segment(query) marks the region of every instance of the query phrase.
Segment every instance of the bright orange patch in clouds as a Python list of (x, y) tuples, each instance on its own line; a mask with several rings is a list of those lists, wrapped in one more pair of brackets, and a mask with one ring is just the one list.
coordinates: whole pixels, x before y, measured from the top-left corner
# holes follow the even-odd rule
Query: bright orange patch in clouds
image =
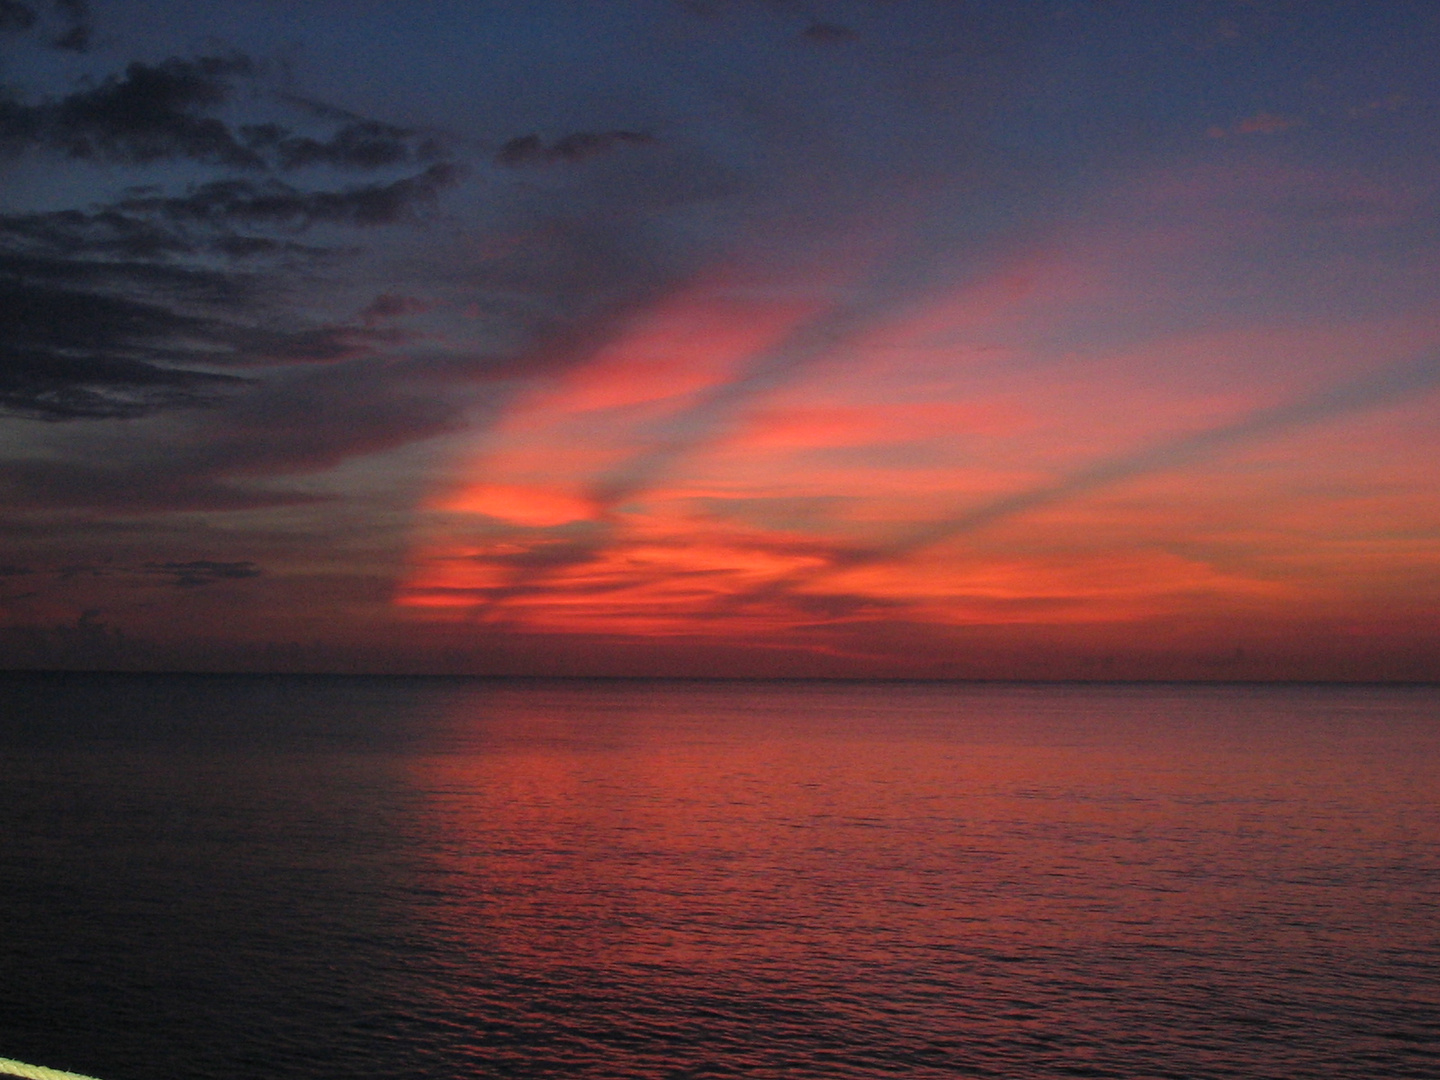
[[(518, 633), (684, 638), (760, 645), (801, 635), (816, 648), (863, 656), (897, 626), (1033, 628), (1039, 636), (1067, 626), (1111, 648), (1128, 626), (1143, 645), (1150, 625), (1206, 625), (1230, 650), (1258, 625), (1321, 625), (1339, 610), (1373, 621), (1402, 593), (1410, 605), (1440, 600), (1433, 567), (1440, 564), (1440, 452), (1440, 436), (1424, 408), (1338, 409), (1319, 426), (1251, 433), (1175, 457), (1166, 448), (1407, 361), (1440, 340), (1440, 325), (1412, 311), (1219, 323), (1185, 259), (1209, 260), (1214, 280), (1251, 232), (1264, 244), (1269, 175), (1227, 202), (1206, 174), (1184, 180), (1164, 176), (1062, 246), (1027, 252), (966, 283), (837, 334), (828, 352), (751, 388), (753, 374), (844, 302), (844, 288), (805, 294), (715, 275), (637, 313), (625, 331), (518, 402), (428, 503), (398, 602), (436, 618), (498, 623)], [(1190, 220), (1169, 211), (1127, 225), (1136, 200), (1166, 208), (1178, 189), (1196, 209)], [(1176, 238), (1214, 233), (1240, 239), (1210, 250)], [(640, 475), (609, 500), (607, 477)], [(705, 411), (725, 393), (728, 412)]]
[(458, 490), (432, 504), (434, 509), (457, 513), (487, 516), (518, 525), (532, 527), (554, 526), (592, 518), (595, 514), (594, 504), (587, 499), (558, 490), (498, 484), (478, 484)]

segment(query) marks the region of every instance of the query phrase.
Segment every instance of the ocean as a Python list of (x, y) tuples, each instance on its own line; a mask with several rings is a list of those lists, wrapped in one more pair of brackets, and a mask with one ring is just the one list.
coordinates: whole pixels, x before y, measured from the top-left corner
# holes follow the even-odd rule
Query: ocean
[(430, 679), (89, 675), (0, 675), (0, 1055), (111, 1080), (820, 1077), (1440, 1078), (1440, 688)]

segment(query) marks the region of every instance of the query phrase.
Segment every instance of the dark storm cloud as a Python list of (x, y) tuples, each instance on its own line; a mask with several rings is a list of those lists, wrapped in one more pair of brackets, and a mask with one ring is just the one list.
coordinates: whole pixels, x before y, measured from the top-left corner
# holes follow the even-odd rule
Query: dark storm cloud
[(464, 405), (442, 392), (452, 373), (432, 374), (424, 363), (389, 363), (360, 359), (308, 370), (283, 372), (215, 405), (191, 423), (148, 437), (131, 432), (97, 437), (81, 460), (58, 461), (27, 458), (0, 461), (0, 501), (15, 509), (95, 509), (125, 513), (247, 509), (310, 504), (328, 497), (251, 485), (270, 478), (319, 471), (358, 456), (385, 451), (461, 427), (467, 415)]
[(53, 101), (27, 104), (13, 98), (0, 101), (0, 145), (16, 149), (31, 145), (57, 151), (73, 158), (139, 164), (174, 158), (187, 158), (210, 164), (251, 169), (264, 167), (264, 158), (237, 140), (225, 122), (203, 113), (226, 102), (232, 76), (253, 74), (254, 66), (245, 58), (204, 57), (191, 61), (173, 57), (158, 64), (130, 63), (123, 76), (111, 76), (99, 85)]
[[(0, 259), (30, 256), (75, 261), (77, 274), (145, 277), (179, 270), (176, 257), (199, 254), (321, 256), (325, 249), (298, 243), (293, 237), (318, 225), (381, 226), (416, 220), (417, 211), (458, 179), (458, 167), (440, 162), (419, 173), (390, 182), (353, 186), (331, 191), (306, 191), (272, 178), (261, 181), (229, 179), (196, 184), (180, 196), (135, 193), (108, 205), (88, 209), (0, 215)], [(149, 267), (120, 265), (116, 259), (149, 260)]]
[[(236, 376), (175, 366), (177, 361), (217, 358), (218, 322), (181, 313), (169, 306), (43, 281), (28, 281), (16, 273), (15, 262), (0, 256), (0, 272), (8, 271), (14, 276), (0, 280), (0, 413), (50, 420), (128, 418), (161, 409), (212, 403), (221, 394), (241, 388), (246, 381)], [(197, 349), (193, 342), (209, 338), (211, 345)]]
[(52, 43), (55, 48), (67, 51), (84, 52), (88, 50), (92, 36), (89, 7), (87, 0), (55, 0), (55, 7), (62, 15), (68, 24), (65, 30)]
[(600, 132), (578, 132), (567, 135), (546, 146), (540, 136), (532, 134), (511, 139), (503, 145), (496, 155), (497, 163), (511, 167), (579, 162), (608, 153), (622, 146), (641, 146), (653, 144), (657, 141), (653, 136), (644, 133), (622, 130)]
[[(168, 408), (206, 406), (250, 386), (250, 379), (194, 367), (336, 361), (354, 355), (387, 336), (380, 331), (359, 326), (329, 326), (288, 329), (259, 321), (188, 312), (183, 304), (152, 296), (142, 300), (97, 289), (78, 288), (64, 282), (0, 278), (0, 413), (51, 420), (128, 418)], [(16, 269), (0, 257), (0, 271)]]
[(168, 337), (203, 333), (209, 328), (203, 320), (181, 315), (166, 307), (117, 297), (44, 285), (38, 287), (25, 283), (0, 282), (0, 318), (5, 326), (3, 344), (8, 356), (50, 350), (60, 358), (102, 351), (110, 357), (141, 347), (158, 351), (156, 358), (177, 359), (181, 351), (158, 348), (153, 344)]
[[(28, 278), (0, 279), (0, 356), (49, 355), (58, 360), (85, 359), (246, 366), (288, 362), (330, 361), (353, 356), (371, 346), (396, 339), (394, 332), (348, 324), (306, 326), (265, 311), (258, 295), (245, 304), (243, 292), (256, 284), (239, 275), (223, 283), (233, 285), (240, 298), (151, 292), (142, 300), (108, 288), (112, 281), (102, 275), (47, 278), (38, 273)], [(21, 260), (0, 259), (0, 274), (15, 270)], [(39, 270), (70, 270), (75, 268), (40, 265)], [(196, 292), (213, 282), (200, 281)]]
[[(444, 149), (433, 136), (347, 113), (319, 118), (340, 127), (321, 137), (271, 121), (232, 126), (211, 113), (232, 99), (235, 80), (256, 78), (259, 66), (245, 56), (210, 56), (193, 59), (170, 58), (155, 64), (131, 62), (122, 75), (108, 77), (99, 84), (56, 99), (26, 102), (12, 92), (0, 99), (0, 146), (12, 153), (31, 147), (57, 151), (71, 158), (134, 164), (180, 159), (247, 171), (271, 169), (290, 170), (319, 165), (360, 170), (371, 170), (433, 161), (444, 156)], [(7, 18), (18, 29), (20, 16), (0, 7), (0, 25)], [(312, 117), (318, 115), (315, 105), (306, 102), (301, 108)]]
[(208, 405), (245, 381), (232, 376), (164, 368), (140, 362), (97, 358), (69, 359), (44, 355), (7, 352), (0, 355), (0, 413), (47, 420), (108, 419), (135, 417), (162, 409)]
[[(234, 268), (216, 269), (197, 261), (189, 264), (168, 260), (85, 258), (83, 253), (50, 253), (33, 246), (12, 245), (0, 218), (0, 275), (18, 286), (41, 283), (54, 286), (91, 289), (110, 295), (130, 288), (136, 295), (157, 296), (237, 310), (259, 300), (258, 275), (238, 272)], [(195, 246), (196, 253), (204, 250), (203, 246)]]
[(16, 32), (28, 30), (34, 26), (38, 17), (36, 11), (28, 5), (14, 0), (0, 0), (0, 31)]
[[(270, 122), (232, 127), (211, 113), (231, 100), (234, 79), (255, 77), (257, 66), (242, 56), (129, 64), (123, 73), (59, 98), (29, 104), (13, 94), (0, 99), (0, 148), (129, 165), (189, 160), (223, 173), (173, 194), (158, 186), (121, 192), (108, 202), (82, 208), (0, 214), (0, 414), (51, 420), (110, 419), (207, 404), (248, 388), (249, 381), (213, 367), (336, 362), (395, 339), (393, 334), (368, 325), (320, 324), (288, 311), (291, 292), (302, 278), (335, 261), (339, 252), (298, 239), (310, 229), (362, 229), (410, 223), (460, 176), (432, 137), (309, 102), (299, 106), (306, 132)], [(315, 166), (390, 173), (365, 183), (318, 188), (299, 186), (274, 174)], [(26, 13), (5, 8), (0, 15), (18, 28)], [(83, 5), (69, 5), (67, 15), (83, 19)]]
[(290, 134), (286, 129), (274, 124), (256, 125), (242, 128), (242, 135), (249, 146), (258, 150), (270, 150), (280, 168), (293, 169), (316, 165), (358, 169), (374, 169), (426, 160), (441, 155), (440, 146), (432, 139), (421, 139), (412, 131), (371, 120), (353, 119), (329, 138), (321, 140), (308, 136)]
[(452, 163), (437, 163), (416, 174), (388, 183), (354, 186), (335, 191), (304, 191), (272, 177), (261, 182), (239, 179), (218, 180), (198, 185), (184, 195), (174, 197), (152, 196), (130, 198), (117, 204), (117, 208), (180, 224), (204, 225), (223, 231), (244, 227), (271, 227), (296, 233), (320, 224), (368, 226), (394, 224), (411, 218), (417, 206), (433, 202), (438, 193), (458, 180), (460, 169)]
[(124, 212), (116, 207), (105, 207), (94, 211), (68, 210), (34, 213), (0, 215), (0, 249), (11, 259), (23, 253), (60, 259), (84, 256), (103, 258), (107, 266), (113, 266), (116, 259), (156, 260), (163, 257), (197, 253), (204, 245), (196, 238), (186, 236), (163, 224)]
[[(88, 3), (83, 0), (53, 0), (49, 7), (58, 18), (60, 25), (54, 38), (47, 43), (58, 50), (82, 53), (89, 50), (93, 33)], [(0, 0), (0, 32), (23, 32), (33, 29), (41, 22), (38, 6), (15, 0)]]

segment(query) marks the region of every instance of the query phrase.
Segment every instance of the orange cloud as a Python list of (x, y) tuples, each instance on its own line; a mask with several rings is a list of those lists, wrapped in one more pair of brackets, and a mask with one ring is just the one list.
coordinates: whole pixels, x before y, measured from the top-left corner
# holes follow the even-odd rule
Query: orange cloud
[[(1296, 258), (1317, 275), (1313, 223), (1359, 231), (1405, 219), (1412, 196), (1339, 173), (1197, 171), (1159, 174), (1107, 195), (1085, 225), (850, 335), (837, 335), (832, 352), (761, 388), (693, 439), (684, 428), (697, 402), (720, 393), (821, 305), (717, 275), (657, 302), (589, 358), (520, 399), (429, 505), (397, 603), (432, 616), (503, 628), (507, 633), (760, 649), (798, 640), (818, 654), (851, 656), (976, 629), (1123, 649), (1164, 623), (1176, 641), (1263, 631), (1348, 610), (1359, 620), (1380, 596), (1416, 609), (1440, 598), (1433, 576), (1440, 467), (1414, 447), (1434, 443), (1430, 406), (1380, 394), (1376, 412), (1352, 415), (1330, 388), (1354, 386), (1363, 406), (1366, 383), (1440, 343), (1440, 321), (1426, 310), (1287, 315), (1235, 304), (1227, 267), (1253, 274), (1257, 249), (1300, 235)], [(592, 495), (606, 476), (671, 438), (682, 448), (612, 503)]]
[(717, 274), (697, 282), (636, 315), (617, 338), (601, 347), (583, 363), (571, 368), (527, 400), (506, 422), (507, 430), (522, 429), (534, 424), (552, 424), (562, 417), (605, 410), (628, 409), (690, 396), (727, 379), (744, 360), (781, 337), (788, 329), (815, 310), (817, 301), (778, 294), (769, 295)]
[(481, 483), (452, 492), (432, 504), (433, 509), (450, 512), (482, 515), (529, 527), (549, 527), (589, 519), (595, 516), (595, 507), (590, 500), (558, 490), (536, 487)]

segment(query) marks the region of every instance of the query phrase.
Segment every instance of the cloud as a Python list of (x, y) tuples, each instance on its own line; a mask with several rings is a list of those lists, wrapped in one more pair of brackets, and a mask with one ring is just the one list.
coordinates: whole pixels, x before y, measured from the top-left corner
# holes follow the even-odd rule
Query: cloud
[[(754, 402), (843, 355), (847, 347), (929, 298), (940, 286), (954, 287), (959, 242), (953, 205), (942, 196), (906, 209), (905, 229), (895, 228), (869, 260), (846, 253), (853, 273), (843, 276), (843, 288), (831, 288), (826, 299), (797, 306), (796, 315), (753, 344), (743, 346), (721, 377), (681, 396), (682, 404), (668, 415), (647, 425), (636, 445), (607, 463), (584, 487), (582, 500), (594, 521), (585, 549), (596, 560), (627, 545), (623, 505), (654, 489), (679, 462), (729, 434), (735, 422)], [(653, 312), (667, 295), (683, 294), (685, 282), (663, 281), (649, 292), (636, 286), (640, 275), (618, 273), (614, 262), (599, 267), (613, 281), (631, 279), (629, 303), (616, 306), (613, 319), (574, 317), (567, 329), (573, 334), (591, 334), (560, 357), (568, 366), (595, 359), (609, 343), (624, 343), (641, 315)], [(489, 601), (546, 590), (556, 568), (546, 560), (511, 559), (502, 564), (508, 572), (504, 585), (487, 586)], [(1016, 240), (1004, 234), (968, 244), (962, 251), (971, 274)], [(530, 373), (545, 370), (543, 352), (532, 348), (521, 359)], [(705, 346), (694, 342), (682, 346), (687, 365), (697, 365)]]
[[(88, 50), (92, 33), (88, 5), (84, 0), (54, 0), (51, 6), (64, 25), (58, 36), (50, 42), (51, 46), (62, 51), (84, 52)], [(16, 0), (0, 0), (0, 32), (26, 32), (36, 27), (40, 21), (40, 15), (35, 5)]]
[(245, 226), (277, 228), (296, 233), (320, 224), (360, 226), (390, 225), (410, 219), (417, 205), (432, 203), (440, 191), (453, 184), (460, 176), (459, 166), (447, 162), (431, 165), (420, 173), (387, 183), (355, 186), (333, 191), (303, 191), (273, 177), (261, 183), (240, 179), (219, 180), (197, 185), (181, 197), (148, 196), (126, 199), (116, 205), (121, 210), (138, 212), (177, 223), (201, 224), (224, 230)]
[[(594, 486), (593, 495), (599, 505), (613, 507), (649, 488), (681, 459), (725, 433), (728, 425), (754, 400), (789, 383), (813, 368), (834, 359), (848, 343), (881, 327), (896, 316), (922, 302), (938, 284), (944, 271), (952, 267), (951, 237), (933, 212), (915, 223), (884, 257), (878, 259), (835, 301), (796, 323), (778, 340), (747, 355), (729, 379), (696, 396), (692, 403), (671, 418), (645, 448), (610, 469)], [(979, 244), (970, 255), (976, 265), (988, 252)]]
[[(248, 381), (238, 376), (184, 366), (188, 363), (222, 362), (240, 346), (246, 331), (233, 323), (187, 311), (162, 295), (138, 300), (85, 277), (85, 266), (0, 253), (0, 369), (0, 413), (51, 420), (133, 417), (161, 409), (202, 405), (245, 386)], [(5, 233), (0, 221), (0, 244)]]
[(157, 410), (212, 405), (224, 392), (243, 384), (243, 380), (220, 374), (169, 369), (139, 362), (96, 358), (80, 359), (58, 359), (42, 354), (0, 354), (0, 413), (46, 420), (111, 419), (140, 416)]
[(229, 511), (312, 504), (323, 500), (321, 496), (305, 493), (249, 489), (204, 475), (187, 475), (175, 468), (162, 475), (145, 468), (124, 463), (57, 461), (28, 458), (0, 461), (0, 490), (10, 510), (61, 510), (80, 509), (138, 513), (172, 512), (177, 510)]
[(99, 431), (86, 442), (83, 453), (70, 461), (26, 457), (0, 460), (0, 501), (15, 509), (98, 509), (129, 513), (162, 513), (183, 510), (232, 510), (305, 505), (327, 501), (331, 496), (267, 486), (256, 481), (322, 471), (354, 457), (377, 453), (458, 429), (474, 414), (465, 395), (452, 393), (455, 379), (474, 378), (471, 373), (434, 372), (426, 362), (384, 361), (364, 357), (327, 365), (275, 373), (239, 394), (212, 403), (202, 416), (178, 418), (162, 429)]
[(414, 298), (390, 294), (380, 294), (362, 310), (359, 317), (367, 326), (413, 314), (422, 314), (431, 309), (431, 305), (424, 301)]
[(467, 403), (447, 395), (443, 377), (430, 384), (424, 361), (382, 363), (363, 358), (315, 369), (284, 373), (261, 384), (253, 393), (234, 399), (207, 417), (194, 445), (162, 451), (173, 460), (147, 463), (150, 468), (187, 475), (228, 476), (262, 476), (313, 471), (330, 467), (348, 458), (392, 448), (455, 429), (463, 420)]
[(91, 27), (88, 0), (55, 0), (54, 7), (66, 18), (68, 25), (64, 32), (51, 43), (57, 49), (82, 53), (88, 51), (93, 32)]
[[(280, 100), (280, 106), (303, 113), (303, 131), (271, 122), (231, 126), (210, 113), (231, 101), (233, 80), (254, 77), (258, 68), (243, 56), (128, 64), (123, 74), (58, 98), (29, 104), (12, 94), (0, 99), (0, 148), (142, 166), (182, 159), (222, 173), (170, 193), (159, 187), (128, 189), (89, 207), (0, 214), (0, 414), (46, 420), (105, 420), (216, 404), (226, 396), (252, 389), (253, 380), (217, 368), (332, 362), (351, 358), (395, 340), (396, 334), (368, 324), (326, 323), (302, 316), (296, 285), (334, 262), (337, 230), (418, 224), (421, 210), (457, 181), (461, 172), (430, 136), (312, 103)], [(279, 178), (313, 165), (386, 173), (365, 183), (314, 187)], [(304, 243), (301, 234), (324, 227), (328, 244)], [(71, 4), (65, 13), (80, 20), (84, 5)]]
[(622, 129), (602, 132), (578, 132), (566, 135), (547, 147), (538, 135), (532, 134), (511, 139), (502, 146), (495, 156), (496, 163), (512, 167), (563, 163), (576, 163), (611, 152), (621, 146), (642, 146), (654, 144), (658, 140), (647, 134)]
[[(617, 334), (632, 314), (672, 290), (735, 242), (738, 219), (788, 215), (781, 176), (752, 192), (742, 166), (717, 164), (697, 146), (665, 144), (640, 130), (599, 122), (551, 141), (532, 134), (506, 143), (496, 159), (516, 171), (614, 157), (605, 169), (559, 171), (553, 184), (535, 185), (483, 168), (472, 178), (495, 185), (492, 221), (520, 238), (499, 258), (481, 258), (442, 236), (424, 270), (484, 313), (484, 348), (454, 347), (428, 364), (404, 358), (396, 304), (355, 302), (356, 292), (428, 303), (423, 290), (395, 280), (357, 281), (374, 268), (344, 252), (366, 230), (426, 224), (427, 211), (462, 181), (452, 142), (427, 130), (390, 124), (303, 98), (266, 92), (266, 69), (241, 55), (134, 62), (108, 79), (40, 100), (10, 95), (0, 106), (0, 144), (31, 157), (151, 166), (152, 188), (114, 193), (106, 202), (0, 218), (0, 272), (34, 316), (0, 329), (0, 354), (25, 357), (6, 374), (0, 407), (16, 416), (80, 422), (203, 407), (151, 425), (131, 425), (126, 439), (86, 438), (73, 462), (0, 462), (13, 498), (28, 506), (157, 510), (282, 505), (315, 497), (247, 486), (252, 479), (301, 473), (453, 430), (480, 396), (466, 388), (500, 376), (515, 381), (577, 364)], [(113, 459), (96, 459), (94, 446), (109, 446)], [(444, 306), (424, 328), (445, 323)], [(337, 183), (337, 170), (363, 174)]]
[(1059, 479), (1004, 496), (924, 525), (886, 545), (843, 552), (827, 565), (802, 568), (726, 603), (745, 603), (774, 597), (848, 569), (893, 561), (948, 540), (1132, 479), (1178, 469), (1248, 443), (1264, 440), (1332, 419), (1390, 405), (1420, 393), (1432, 393), (1440, 383), (1440, 359), (1430, 357), (1413, 364), (1393, 368), (1359, 380), (1334, 386), (1302, 399), (1253, 412), (1234, 421), (1153, 444), (1135, 451), (1100, 460)]
[[(0, 280), (0, 413), (51, 420), (105, 419), (138, 416), (164, 409), (209, 405), (252, 386), (253, 379), (208, 368), (333, 361), (353, 356), (387, 337), (382, 331), (360, 326), (338, 325), (287, 328), (198, 298), (152, 286), (144, 300), (127, 296), (123, 270), (119, 287), (105, 280), (47, 281), (23, 260), (0, 258), (0, 268), (14, 275), (11, 281)], [(249, 283), (240, 274), (221, 279), (243, 293)], [(63, 263), (51, 269), (58, 274), (87, 268)], [(30, 269), (29, 281), (19, 273)]]
[(168, 576), (174, 585), (181, 588), (199, 587), (219, 581), (248, 579), (259, 576), (262, 572), (252, 561), (235, 561), (194, 560), (185, 562), (145, 563), (144, 570), (150, 573)]
[(414, 131), (368, 119), (353, 119), (326, 140), (292, 134), (286, 129), (274, 123), (248, 126), (240, 129), (246, 145), (257, 151), (270, 151), (275, 164), (284, 169), (295, 169), (318, 165), (357, 169), (376, 169), (397, 165), (409, 165), (441, 154), (439, 144), (432, 139), (420, 139)]
[[(437, 137), (282, 94), (268, 100), (303, 112), (312, 124), (316, 119), (334, 130), (314, 134), (270, 119), (233, 126), (212, 113), (233, 102), (235, 80), (255, 81), (260, 67), (245, 55), (169, 58), (153, 65), (138, 61), (95, 85), (55, 99), (26, 102), (13, 91), (0, 98), (0, 146), (12, 154), (28, 149), (51, 150), (76, 159), (135, 164), (180, 159), (244, 171), (295, 170), (316, 166), (368, 170), (425, 164), (447, 156)], [(0, 7), (0, 26), (7, 15)]]
[(26, 104), (12, 97), (0, 101), (0, 145), (16, 150), (29, 145), (55, 150), (73, 158), (139, 164), (180, 157), (228, 167), (262, 168), (266, 161), (255, 151), (241, 144), (222, 120), (202, 113), (223, 104), (229, 95), (229, 82), (233, 76), (254, 74), (254, 65), (244, 57), (204, 57), (194, 60), (172, 58), (153, 65), (137, 62), (129, 64), (123, 76), (111, 76), (94, 88), (79, 91), (55, 101)]
[(34, 9), (30, 6), (17, 0), (0, 0), (0, 31), (7, 32), (13, 32), (29, 30), (35, 25), (38, 17)]

